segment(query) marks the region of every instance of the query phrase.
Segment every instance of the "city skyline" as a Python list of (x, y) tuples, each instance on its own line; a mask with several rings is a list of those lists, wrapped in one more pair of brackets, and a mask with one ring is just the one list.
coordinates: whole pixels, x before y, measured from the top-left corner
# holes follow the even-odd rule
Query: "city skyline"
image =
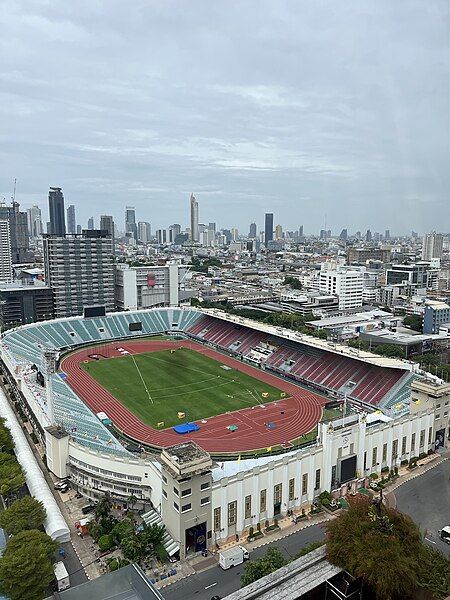
[(450, 181), (447, 167), (449, 116), (447, 107), (450, 42), (445, 28), (446, 2), (434, 0), (426, 11), (422, 3), (394, 4), (387, 2), (351, 3), (340, 11), (330, 10), (333, 4), (248, 3), (244, 4), (195, 2), (190, 11), (183, 11), (183, 4), (141, 4), (139, 19), (118, 3), (84, 4), (84, 9), (66, 8), (63, 16), (56, 6), (5, 3), (3, 14), (3, 60), (0, 72), (5, 97), (0, 197), (10, 198), (14, 177), (18, 177), (18, 199), (24, 208), (44, 204), (49, 185), (63, 187), (67, 204), (75, 204), (79, 223), (86, 223), (93, 206), (119, 220), (124, 205), (133, 204), (141, 218), (158, 226), (188, 220), (184, 199), (193, 191), (202, 206), (202, 219), (245, 230), (258, 213), (273, 212), (278, 223), (286, 224), (293, 219), (304, 224), (306, 231), (319, 231), (327, 218), (335, 231), (344, 228), (425, 232), (438, 228), (448, 232), (448, 192)]

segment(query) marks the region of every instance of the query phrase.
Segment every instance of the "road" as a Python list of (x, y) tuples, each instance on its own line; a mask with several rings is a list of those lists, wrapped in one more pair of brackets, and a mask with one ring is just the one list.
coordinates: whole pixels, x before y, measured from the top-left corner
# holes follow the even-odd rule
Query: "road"
[[(186, 598), (197, 600), (210, 600), (212, 596), (217, 595), (224, 597), (240, 588), (240, 577), (244, 567), (241, 565), (232, 569), (224, 571), (220, 567), (216, 566), (177, 582), (160, 591), (166, 600), (186, 600)], [(258, 558), (264, 554), (270, 546), (279, 548), (287, 559), (293, 558), (300, 550), (304, 546), (311, 542), (323, 539), (325, 535), (323, 529), (318, 525), (314, 525), (282, 539), (276, 540), (271, 544), (256, 549), (251, 552), (251, 558)]]
[(430, 545), (450, 556), (450, 546), (439, 539), (439, 531), (445, 526), (450, 525), (450, 460), (446, 460), (422, 475), (402, 485), (394, 491), (398, 509), (406, 513), (420, 526), (422, 530), (426, 530), (426, 540)]

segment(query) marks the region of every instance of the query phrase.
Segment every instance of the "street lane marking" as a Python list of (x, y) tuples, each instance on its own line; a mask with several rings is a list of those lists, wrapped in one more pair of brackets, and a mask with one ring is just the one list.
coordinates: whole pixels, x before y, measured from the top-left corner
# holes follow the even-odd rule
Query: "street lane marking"
[(436, 542), (426, 537), (424, 539), (429, 542), (433, 544), (436, 544)]
[(216, 582), (214, 583), (213, 583), (205, 587), (204, 589), (207, 590), (217, 585), (217, 582)]

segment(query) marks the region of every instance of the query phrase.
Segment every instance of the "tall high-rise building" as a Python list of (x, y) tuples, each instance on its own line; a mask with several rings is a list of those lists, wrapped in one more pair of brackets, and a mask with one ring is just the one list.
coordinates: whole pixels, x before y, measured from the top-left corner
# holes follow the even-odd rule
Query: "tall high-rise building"
[(275, 238), (276, 240), (280, 240), (283, 239), (283, 232), (282, 227), (279, 223), (275, 228)]
[(390, 230), (386, 229), (388, 230), (385, 230), (385, 235), (384, 237), (386, 241), (390, 240)]
[(339, 237), (340, 237), (341, 240), (346, 241), (348, 238), (348, 231), (345, 227), (341, 232)]
[(3, 218), (0, 222), (0, 282), (4, 283), (8, 283), (12, 282), (12, 267), (11, 250), (10, 227), (9, 220)]
[(107, 311), (114, 311), (114, 261), (111, 235), (105, 230), (84, 230), (81, 235), (66, 235), (60, 236), (48, 235), (44, 236), (44, 265), (46, 281), (54, 292), (55, 308), (55, 317), (61, 317), (74, 316), (83, 314), (84, 308), (90, 306), (105, 306)]
[(304, 238), (304, 227), (305, 226), (301, 225), (298, 231), (298, 236), (300, 240)]
[(429, 261), (433, 258), (442, 258), (443, 248), (443, 235), (435, 232), (433, 232), (428, 234), (424, 235), (423, 239), (422, 254), (422, 260)]
[(50, 229), (49, 233), (53, 235), (65, 235), (66, 231), (65, 221), (64, 198), (61, 188), (55, 187), (50, 187), (49, 196), (48, 195), (49, 203)]
[(265, 217), (264, 243), (267, 248), (269, 242), (273, 240), (273, 213), (267, 213), (266, 212)]
[(88, 220), (87, 229), (90, 230), (94, 230), (94, 217), (90, 217)]
[(28, 213), (20, 211), (20, 204), (13, 200), (10, 207), (3, 203), (0, 206), (0, 219), (9, 221), (11, 252), (12, 263), (15, 264), (31, 260), (29, 249)]
[(137, 228), (136, 222), (135, 209), (134, 207), (127, 206), (125, 210), (125, 233), (131, 233), (135, 241), (139, 240), (138, 239)]
[(169, 228), (169, 230), (172, 230), (172, 236), (174, 243), (176, 239), (181, 233), (181, 225), (179, 224), (172, 224)]
[(112, 240), (112, 244), (113, 252), (115, 252), (115, 226), (113, 218), (111, 215), (100, 215), (100, 230), (107, 231), (110, 236), (111, 234)]
[(139, 222), (138, 223), (138, 240), (143, 243), (147, 243), (150, 241), (151, 237), (151, 227), (150, 223), (141, 221)]
[(75, 234), (76, 232), (76, 222), (75, 211), (75, 207), (74, 205), (70, 205), (67, 209), (67, 230), (69, 234)]
[(365, 239), (366, 242), (371, 242), (372, 240), (372, 234), (370, 229), (369, 228), (366, 232)]
[(190, 200), (190, 230), (191, 240), (195, 242), (199, 242), (199, 206), (194, 194), (191, 193)]
[(214, 222), (210, 222), (208, 226), (208, 230), (211, 231), (216, 232), (216, 223)]
[(43, 233), (43, 228), (41, 210), (39, 206), (33, 205), (31, 208), (27, 209), (27, 215), (28, 233), (31, 238), (35, 238), (40, 237)]
[(339, 309), (346, 310), (362, 307), (362, 298), (364, 277), (362, 272), (350, 269), (342, 268), (328, 270), (328, 265), (324, 265), (319, 275), (319, 291), (324, 294), (331, 295), (331, 294), (339, 296)]
[(257, 226), (256, 223), (252, 223), (250, 224), (249, 233), (249, 238), (254, 239), (256, 239), (257, 230)]

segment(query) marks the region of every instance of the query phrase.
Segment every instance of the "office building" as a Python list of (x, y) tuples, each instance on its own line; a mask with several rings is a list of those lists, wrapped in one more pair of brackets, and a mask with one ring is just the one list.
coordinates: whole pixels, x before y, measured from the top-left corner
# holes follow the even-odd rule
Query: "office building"
[(199, 208), (198, 203), (194, 195), (191, 193), (190, 200), (190, 231), (191, 239), (194, 243), (199, 241)]
[(384, 237), (386, 241), (389, 241), (390, 239), (390, 230), (386, 229), (388, 230), (385, 230), (385, 235)]
[(93, 230), (94, 228), (94, 217), (90, 217), (88, 220), (87, 227), (88, 230)]
[(282, 227), (281, 225), (277, 225), (275, 228), (275, 239), (278, 240), (282, 240), (283, 238), (283, 232)]
[(391, 259), (391, 248), (366, 247), (360, 248), (350, 247), (347, 252), (347, 260), (348, 264), (363, 264), (369, 261), (380, 261), (383, 263), (389, 263)]
[(423, 334), (438, 334), (441, 326), (450, 327), (450, 305), (441, 301), (435, 301), (427, 300), (424, 308), (423, 321)]
[(114, 311), (114, 261), (111, 235), (106, 230), (84, 230), (81, 235), (70, 235), (58, 236), (48, 235), (44, 236), (44, 263), (46, 283), (51, 287), (54, 293), (55, 311), (55, 318), (82, 315), (85, 307), (92, 306), (105, 306), (107, 311)]
[(344, 241), (347, 241), (348, 237), (348, 231), (346, 228), (341, 231), (339, 238)]
[(339, 310), (347, 310), (362, 307), (363, 287), (364, 277), (361, 271), (352, 270), (341, 267), (336, 269), (329, 269), (327, 265), (323, 265), (323, 269), (319, 273), (319, 290), (322, 294), (337, 295), (339, 299)]
[(254, 239), (256, 239), (257, 228), (256, 223), (251, 223), (250, 225), (249, 234), (249, 238)]
[(27, 219), (28, 233), (31, 238), (36, 238), (40, 237), (43, 233), (43, 228), (41, 210), (38, 205), (33, 205), (31, 208), (27, 209)]
[(61, 188), (55, 187), (50, 187), (49, 196), (48, 195), (49, 205), (50, 229), (46, 233), (53, 235), (62, 236), (66, 234), (66, 232), (64, 202), (64, 197)]
[(141, 221), (139, 222), (138, 223), (138, 240), (143, 243), (147, 243), (150, 241), (151, 237), (151, 227), (150, 223)]
[(370, 243), (372, 240), (372, 234), (370, 229), (366, 230), (365, 241)]
[(264, 243), (267, 249), (269, 242), (273, 240), (273, 213), (267, 213), (266, 212), (265, 217)]
[(422, 260), (426, 261), (430, 261), (434, 258), (442, 258), (443, 248), (443, 235), (435, 232), (431, 232), (433, 233), (427, 234), (423, 237), (422, 256)]
[(0, 285), (0, 325), (2, 328), (16, 326), (41, 321), (54, 319), (54, 310), (53, 293), (49, 286), (11, 283)]
[(76, 232), (76, 224), (75, 207), (74, 205), (70, 205), (67, 210), (67, 232), (70, 234), (75, 234)]
[(178, 306), (179, 302), (190, 298), (195, 295), (195, 291), (182, 289), (181, 285), (187, 272), (187, 268), (177, 264), (131, 267), (118, 263), (115, 267), (115, 295), (116, 307), (120, 310), (133, 310), (149, 308), (160, 306)]
[(29, 250), (28, 213), (20, 211), (20, 204), (14, 200), (9, 207), (3, 203), (0, 204), (0, 220), (7, 220), (9, 223), (9, 229), (11, 252), (11, 256), (12, 264), (27, 262), (32, 259)]
[(112, 242), (113, 252), (115, 249), (115, 226), (113, 218), (111, 215), (100, 215), (100, 230), (108, 231), (109, 236), (110, 234), (112, 238)]
[(125, 212), (125, 234), (131, 234), (135, 241), (138, 239), (135, 212), (135, 208), (127, 206)]
[(392, 267), (386, 270), (386, 285), (406, 284), (419, 289), (426, 289), (428, 286), (428, 277), (429, 265), (421, 262), (413, 264), (393, 264)]
[(3, 218), (0, 222), (0, 282), (12, 282), (12, 267), (11, 248), (10, 229), (9, 220)]

